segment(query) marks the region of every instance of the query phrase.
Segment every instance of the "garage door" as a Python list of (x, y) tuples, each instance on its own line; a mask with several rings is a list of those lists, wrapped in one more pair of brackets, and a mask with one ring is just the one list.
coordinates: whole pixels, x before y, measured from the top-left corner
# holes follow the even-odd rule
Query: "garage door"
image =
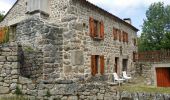
[(157, 86), (160, 87), (170, 87), (170, 68), (156, 68), (157, 84)]

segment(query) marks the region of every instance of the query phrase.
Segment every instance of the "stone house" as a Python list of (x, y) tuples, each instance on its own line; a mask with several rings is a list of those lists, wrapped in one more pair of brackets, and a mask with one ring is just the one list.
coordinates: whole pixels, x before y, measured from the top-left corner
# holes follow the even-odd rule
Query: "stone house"
[[(133, 72), (134, 66), (134, 55), (137, 50), (136, 39), (137, 41), (137, 33), (138, 29), (131, 25), (131, 21), (128, 19), (123, 20), (96, 6), (85, 0), (17, 0), (13, 6), (5, 16), (4, 19), (0, 23), (0, 27), (9, 26), (10, 28), (9, 38), (9, 43), (15, 43), (19, 45), (18, 50), (20, 50), (20, 58), (19, 62), (20, 68), (20, 72), (26, 74), (25, 76), (35, 75), (35, 76), (45, 80), (52, 80), (60, 78), (65, 78), (70, 79), (88, 75), (96, 76), (105, 75), (115, 72), (121, 74), (123, 70), (130, 72)], [(30, 61), (31, 65), (22, 63), (22, 55), (29, 50), (36, 51), (32, 54), (26, 53), (29, 59), (35, 59)], [(41, 62), (40, 65), (36, 63)]]

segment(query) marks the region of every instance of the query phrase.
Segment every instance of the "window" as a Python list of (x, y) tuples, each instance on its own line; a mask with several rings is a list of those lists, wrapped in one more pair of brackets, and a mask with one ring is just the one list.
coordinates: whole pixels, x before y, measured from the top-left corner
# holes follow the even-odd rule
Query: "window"
[(16, 31), (16, 27), (18, 26), (14, 25), (12, 26), (10, 26), (10, 41), (15, 41)]
[(99, 40), (104, 39), (104, 25), (103, 21), (94, 20), (92, 17), (90, 17), (89, 22), (89, 24), (90, 36), (95, 39), (101, 39)]
[(102, 76), (104, 73), (104, 56), (94, 55), (92, 55), (91, 58), (91, 73), (94, 77), (97, 73), (100, 73)]
[(36, 12), (39, 11), (42, 13), (42, 12), (48, 14), (49, 12), (49, 0), (27, 0), (27, 12), (30, 13)]

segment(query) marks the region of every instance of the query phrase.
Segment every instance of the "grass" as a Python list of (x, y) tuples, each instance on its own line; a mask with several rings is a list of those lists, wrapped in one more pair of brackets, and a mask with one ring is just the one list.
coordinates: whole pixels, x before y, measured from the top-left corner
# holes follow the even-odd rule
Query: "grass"
[(141, 77), (137, 77), (137, 80), (132, 80), (132, 82), (123, 84), (122, 86), (118, 87), (118, 90), (121, 91), (127, 91), (132, 93), (137, 92), (152, 93), (163, 93), (170, 94), (170, 87), (159, 87), (148, 85), (145, 83), (145, 78)]

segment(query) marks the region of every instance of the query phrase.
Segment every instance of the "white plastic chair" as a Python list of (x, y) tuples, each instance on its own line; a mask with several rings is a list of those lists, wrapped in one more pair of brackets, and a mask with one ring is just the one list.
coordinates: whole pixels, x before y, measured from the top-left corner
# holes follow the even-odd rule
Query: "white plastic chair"
[(127, 75), (126, 71), (123, 71), (123, 77), (125, 80), (129, 80), (133, 77), (127, 76)]
[(124, 79), (122, 79), (118, 77), (117, 73), (113, 73), (114, 81), (117, 81), (119, 84), (120, 86), (120, 82), (121, 83), (126, 80)]

